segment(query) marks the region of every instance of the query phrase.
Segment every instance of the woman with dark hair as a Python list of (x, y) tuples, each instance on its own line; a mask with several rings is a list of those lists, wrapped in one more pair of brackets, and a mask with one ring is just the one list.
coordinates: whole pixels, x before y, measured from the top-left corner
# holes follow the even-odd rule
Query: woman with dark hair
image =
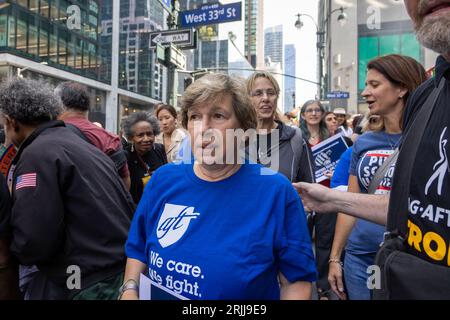
[(155, 112), (156, 118), (158, 119), (161, 129), (161, 133), (156, 136), (155, 142), (164, 145), (165, 150), (168, 162), (173, 162), (176, 160), (179, 149), (181, 144), (183, 140), (186, 136), (186, 133), (181, 129), (177, 127), (177, 112), (173, 106), (164, 104), (159, 104)]
[(329, 132), (329, 135), (332, 136), (336, 134), (339, 126), (338, 125), (337, 119), (335, 114), (334, 113), (334, 112), (329, 111), (327, 112), (326, 112), (324, 117), (327, 128)]
[(127, 158), (131, 181), (130, 192), (135, 203), (139, 203), (145, 187), (154, 171), (161, 166), (167, 163), (167, 159), (164, 146), (155, 142), (155, 136), (160, 133), (159, 123), (156, 118), (151, 116), (145, 112), (136, 112), (123, 121), (123, 130), (130, 144), (125, 151)]
[[(426, 79), (425, 70), (418, 62), (409, 57), (398, 55), (388, 55), (376, 58), (369, 62), (366, 80), (366, 87), (362, 93), (363, 97), (369, 105), (369, 110), (372, 120), (369, 124), (369, 131), (360, 136), (354, 144), (350, 169), (350, 175), (348, 183), (348, 191), (356, 193), (368, 193), (369, 189), (375, 189), (374, 194), (385, 194), (390, 192), (395, 162), (387, 169), (381, 182), (376, 186), (369, 186), (377, 171), (388, 157), (393, 154), (398, 145), (402, 134), (401, 123), (406, 102), (411, 92), (421, 84)], [(329, 281), (332, 288), (341, 298), (345, 298), (342, 276), (344, 270), (347, 293), (350, 299), (365, 300), (370, 299), (370, 291), (367, 286), (367, 268), (374, 263), (375, 255), (383, 238), (385, 228), (377, 224), (340, 213), (337, 219), (334, 239), (329, 261)], [(345, 247), (345, 259), (342, 270), (341, 256)]]
[(324, 120), (325, 110), (320, 101), (316, 100), (310, 100), (305, 102), (301, 109), (300, 127), (302, 131), (304, 139), (307, 141), (310, 147), (314, 146), (322, 141), (326, 140), (330, 135), (327, 128), (326, 124)]

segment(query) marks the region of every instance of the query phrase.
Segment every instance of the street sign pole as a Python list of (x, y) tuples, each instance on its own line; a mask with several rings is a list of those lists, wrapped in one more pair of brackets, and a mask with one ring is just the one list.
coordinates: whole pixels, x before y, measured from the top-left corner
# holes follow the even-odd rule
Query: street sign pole
[[(178, 109), (177, 92), (177, 87), (178, 81), (176, 69), (175, 65), (170, 63), (168, 67), (168, 83), (169, 91), (168, 96), (169, 104)], [(173, 21), (169, 21), (168, 25), (170, 29), (174, 29), (174, 30), (178, 28), (178, 21), (177, 23), (178, 17), (179, 5), (177, 0), (172, 0), (173, 7), (172, 8), (172, 12), (170, 15), (170, 17), (174, 18)], [(167, 53), (166, 58), (167, 60)]]

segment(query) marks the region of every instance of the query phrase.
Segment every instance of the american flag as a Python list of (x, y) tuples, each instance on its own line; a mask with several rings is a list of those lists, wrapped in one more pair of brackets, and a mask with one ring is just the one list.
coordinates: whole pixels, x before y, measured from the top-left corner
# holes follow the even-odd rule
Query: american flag
[(16, 181), (16, 187), (15, 189), (16, 191), (23, 188), (28, 187), (36, 187), (37, 175), (36, 173), (27, 173), (29, 174), (24, 174), (18, 177)]

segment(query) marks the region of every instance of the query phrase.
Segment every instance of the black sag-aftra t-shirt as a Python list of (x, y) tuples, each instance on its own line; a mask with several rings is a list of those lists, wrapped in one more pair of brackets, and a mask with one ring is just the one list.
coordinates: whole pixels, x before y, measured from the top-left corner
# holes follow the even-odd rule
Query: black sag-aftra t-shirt
[[(416, 90), (409, 100), (406, 109), (404, 126), (407, 131), (427, 98), (444, 76), (446, 80), (445, 85), (437, 101), (419, 146), (414, 162), (410, 186), (408, 233), (407, 242), (409, 251), (418, 256), (433, 263), (450, 266), (450, 168), (449, 164), (450, 152), (449, 138), (450, 134), (450, 63), (440, 56), (436, 63), (436, 77), (428, 80)], [(394, 182), (394, 187), (403, 187), (399, 184)]]

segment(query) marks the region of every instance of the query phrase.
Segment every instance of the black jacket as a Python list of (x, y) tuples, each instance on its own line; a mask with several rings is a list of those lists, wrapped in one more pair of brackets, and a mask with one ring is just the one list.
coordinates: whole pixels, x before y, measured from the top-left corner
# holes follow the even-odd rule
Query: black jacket
[[(144, 189), (142, 178), (147, 174), (145, 169), (139, 160), (136, 151), (131, 151), (131, 144), (125, 149), (125, 153), (127, 158), (130, 175), (131, 184), (130, 188), (130, 192), (136, 205), (138, 204), (142, 196)], [(153, 172), (161, 166), (168, 163), (167, 158), (163, 144), (154, 143), (154, 148), (141, 158), (147, 164), (149, 168), (151, 173)]]
[[(13, 163), (14, 169), (12, 187), (13, 205), (11, 219), (13, 236), (11, 249), (23, 265), (36, 265), (40, 271), (55, 282), (64, 286), (68, 277), (67, 270), (68, 266), (75, 265), (81, 269), (82, 276), (86, 277), (112, 267), (125, 263), (124, 245), (126, 241), (131, 218), (134, 208), (131, 198), (120, 179), (112, 161), (100, 150), (79, 138), (59, 121), (51, 121), (40, 126), (23, 142)], [(36, 179), (24, 185), (24, 175), (35, 175)]]

